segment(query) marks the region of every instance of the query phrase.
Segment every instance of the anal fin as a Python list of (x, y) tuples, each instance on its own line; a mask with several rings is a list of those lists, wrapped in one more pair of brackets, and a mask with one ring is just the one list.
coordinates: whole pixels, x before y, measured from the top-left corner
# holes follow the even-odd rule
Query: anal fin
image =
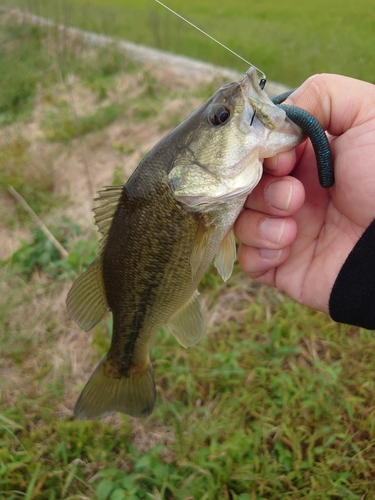
[(167, 325), (171, 332), (179, 342), (182, 345), (186, 348), (197, 343), (204, 334), (205, 326), (200, 302), (198, 298), (198, 292), (196, 291), (186, 304), (175, 313), (168, 321)]

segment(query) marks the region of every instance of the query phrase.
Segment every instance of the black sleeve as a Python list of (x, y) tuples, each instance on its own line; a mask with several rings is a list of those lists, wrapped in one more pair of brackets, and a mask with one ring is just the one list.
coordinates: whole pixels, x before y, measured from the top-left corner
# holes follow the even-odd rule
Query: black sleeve
[(330, 315), (335, 321), (343, 323), (355, 325), (368, 329), (375, 329), (375, 219), (365, 231), (345, 261), (337, 277), (332, 289), (329, 301), (329, 309)]

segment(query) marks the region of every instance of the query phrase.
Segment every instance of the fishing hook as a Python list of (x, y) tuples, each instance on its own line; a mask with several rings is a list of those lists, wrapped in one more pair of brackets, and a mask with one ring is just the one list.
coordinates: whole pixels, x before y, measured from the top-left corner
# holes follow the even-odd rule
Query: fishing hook
[(250, 126), (252, 126), (256, 115), (256, 110), (254, 110), (254, 112), (250, 122)]

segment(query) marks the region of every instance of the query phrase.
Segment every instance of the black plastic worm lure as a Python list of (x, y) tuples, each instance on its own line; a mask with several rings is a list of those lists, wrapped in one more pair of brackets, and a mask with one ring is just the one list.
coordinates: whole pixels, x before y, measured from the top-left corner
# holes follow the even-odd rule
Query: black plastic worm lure
[(319, 180), (322, 187), (329, 188), (334, 184), (334, 177), (333, 162), (329, 143), (325, 132), (316, 118), (305, 110), (294, 106), (281, 104), (295, 91), (293, 90), (279, 95), (271, 99), (274, 104), (275, 104), (285, 111), (288, 118), (301, 128), (305, 134), (309, 137), (315, 153), (317, 164)]

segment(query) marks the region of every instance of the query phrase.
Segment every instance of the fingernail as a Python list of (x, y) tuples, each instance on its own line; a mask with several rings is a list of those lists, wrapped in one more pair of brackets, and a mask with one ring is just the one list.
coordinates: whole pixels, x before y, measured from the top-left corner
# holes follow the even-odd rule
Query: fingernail
[(279, 243), (283, 234), (285, 228), (286, 222), (286, 218), (281, 218), (274, 217), (270, 218), (266, 218), (261, 222), (260, 227), (260, 232), (263, 237), (267, 240), (273, 243)]
[(282, 251), (282, 250), (263, 249), (260, 249), (260, 254), (265, 258), (270, 260), (274, 260), (280, 258)]
[(292, 195), (292, 181), (284, 179), (282, 180), (275, 181), (269, 185), (265, 191), (265, 197), (268, 203), (275, 208), (286, 211), (289, 207)]

